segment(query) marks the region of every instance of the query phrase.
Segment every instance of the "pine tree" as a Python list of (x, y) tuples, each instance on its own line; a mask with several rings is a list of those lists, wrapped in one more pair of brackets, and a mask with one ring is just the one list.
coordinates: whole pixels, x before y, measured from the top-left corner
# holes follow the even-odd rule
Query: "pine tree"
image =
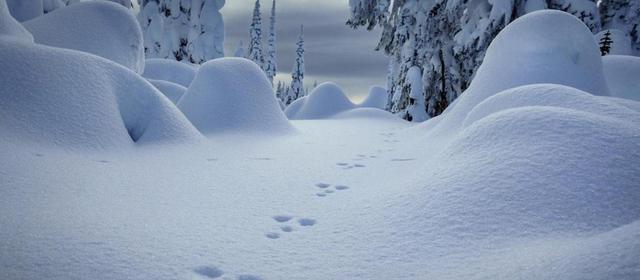
[(640, 55), (640, 1), (634, 0), (601, 0), (599, 6), (602, 22), (602, 27), (605, 29), (617, 29), (625, 33), (631, 40), (632, 48), (635, 52), (636, 55)]
[(266, 62), (264, 70), (268, 78), (273, 86), (273, 80), (276, 75), (277, 71), (276, 45), (276, 2), (277, 1), (273, 0), (272, 5), (270, 21), (270, 30), (268, 42), (268, 46)]
[(610, 36), (611, 36), (611, 33), (608, 29), (605, 34), (604, 32), (604, 37), (602, 38), (601, 39), (599, 43), (600, 47), (601, 55), (604, 56), (610, 53), (611, 45), (613, 42)]
[(296, 53), (296, 60), (293, 68), (292, 75), (292, 80), (290, 90), (285, 101), (285, 105), (288, 105), (299, 98), (304, 96), (304, 86), (303, 82), (305, 73), (304, 54), (305, 53), (304, 44), (304, 27), (302, 26), (299, 34)]
[(597, 0), (548, 0), (548, 8), (553, 9), (561, 10), (572, 14), (584, 22), (589, 28), (592, 32), (596, 33), (600, 31), (601, 25), (600, 20), (600, 16), (597, 5)]
[(246, 53), (246, 51), (244, 47), (244, 44), (242, 40), (240, 40), (236, 49), (234, 53), (234, 57), (245, 57)]
[[(181, 2), (191, 2), (190, 13), (190, 29), (188, 36), (187, 49), (183, 55), (187, 57), (191, 63), (201, 64), (209, 60), (224, 56), (224, 24), (220, 10), (224, 6), (224, 1), (218, 0), (181, 0)], [(186, 9), (187, 4), (181, 4), (182, 9)]]
[(261, 19), (260, 4), (259, 0), (256, 0), (253, 13), (252, 22), (250, 26), (250, 35), (249, 52), (247, 58), (253, 61), (257, 64), (263, 69), (265, 63), (264, 56), (262, 52), (262, 28)]

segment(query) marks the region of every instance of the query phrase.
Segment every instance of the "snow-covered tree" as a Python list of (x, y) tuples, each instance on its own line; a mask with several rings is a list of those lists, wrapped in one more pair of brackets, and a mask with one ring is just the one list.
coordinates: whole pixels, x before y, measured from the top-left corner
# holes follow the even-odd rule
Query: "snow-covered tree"
[(292, 102), (305, 95), (304, 90), (304, 78), (305, 72), (304, 55), (305, 51), (304, 46), (304, 27), (302, 26), (299, 34), (296, 53), (296, 59), (293, 67), (292, 76), (292, 81), (290, 86), (290, 90), (287, 95), (284, 101), (285, 105), (288, 105)]
[(408, 70), (406, 80), (407, 78), (410, 89), (409, 100), (409, 105), (407, 111), (408, 116), (410, 121), (414, 121), (419, 122), (424, 121), (428, 119), (427, 110), (425, 102), (425, 98), (423, 90), (422, 77), (422, 70), (417, 66), (413, 66)]
[(597, 0), (548, 0), (548, 8), (553, 9), (561, 10), (572, 14), (582, 20), (589, 28), (594, 33), (599, 31), (601, 27), (600, 21), (600, 17), (597, 5)]
[(273, 0), (272, 5), (270, 20), (270, 31), (268, 40), (268, 44), (267, 55), (264, 67), (264, 70), (268, 78), (273, 86), (273, 80), (277, 72), (277, 63), (276, 40), (276, 2), (277, 1)]
[(604, 32), (604, 36), (599, 42), (601, 54), (603, 56), (604, 56), (610, 53), (611, 45), (613, 42), (611, 38), (611, 33), (608, 29), (605, 34)]
[(225, 0), (141, 0), (138, 18), (144, 35), (146, 56), (150, 58), (163, 58), (192, 63), (202, 63), (208, 60), (223, 56), (224, 25), (219, 11), (224, 4)]
[(631, 39), (632, 49), (635, 51), (636, 55), (640, 55), (640, 1), (634, 0), (601, 0), (599, 6), (602, 22), (603, 29), (617, 29), (622, 31)]
[(262, 46), (262, 28), (260, 6), (260, 1), (256, 0), (253, 13), (252, 22), (250, 26), (250, 40), (247, 58), (253, 61), (257, 64), (264, 69), (264, 58)]

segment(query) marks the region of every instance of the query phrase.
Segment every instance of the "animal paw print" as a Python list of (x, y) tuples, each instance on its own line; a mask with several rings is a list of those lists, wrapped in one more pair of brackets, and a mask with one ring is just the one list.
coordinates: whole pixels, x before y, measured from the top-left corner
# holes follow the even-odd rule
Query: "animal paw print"
[(322, 190), (314, 195), (321, 197), (328, 197), (326, 196), (332, 194), (338, 191), (343, 191), (349, 189), (349, 187), (344, 185), (338, 185), (331, 187), (333, 185), (326, 183), (319, 183), (315, 185)]
[(295, 223), (293, 220), (294, 216), (288, 215), (276, 215), (271, 218), (277, 223), (279, 230), (283, 233), (277, 232), (270, 232), (264, 235), (270, 239), (279, 239), (285, 233), (290, 233), (295, 231), (296, 225), (302, 227), (310, 227), (316, 224), (316, 220), (309, 218), (298, 218)]

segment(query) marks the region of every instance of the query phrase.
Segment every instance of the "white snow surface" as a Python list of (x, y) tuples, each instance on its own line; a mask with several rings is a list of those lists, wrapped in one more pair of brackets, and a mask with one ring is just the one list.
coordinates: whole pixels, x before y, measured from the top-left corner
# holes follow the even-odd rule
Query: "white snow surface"
[(209, 61), (201, 66), (187, 92), (178, 105), (188, 119), (204, 134), (210, 134), (227, 132), (236, 133), (259, 132), (269, 134), (280, 134), (294, 131), (293, 130), (276, 99), (270, 83), (263, 72), (255, 63), (243, 58), (221, 58)]
[(375, 108), (384, 110), (386, 107), (388, 99), (388, 94), (386, 89), (379, 86), (375, 86), (370, 88), (368, 96), (357, 106), (364, 108)]
[(10, 12), (13, 17), (17, 20), (21, 22), (37, 17), (42, 15), (44, 11), (43, 4), (43, 0), (1, 0), (2, 2), (6, 2), (8, 6)]
[(145, 67), (142, 76), (149, 79), (160, 80), (164, 80), (181, 85), (188, 88), (195, 76), (197, 71), (198, 66), (191, 65), (168, 59), (163, 59), (153, 58), (151, 59), (146, 59)]
[(186, 94), (187, 88), (181, 85), (167, 81), (163, 80), (159, 80), (147, 79), (152, 85), (166, 96), (172, 103), (177, 104), (180, 99)]
[[(203, 139), (171, 102), (137, 74), (110, 61), (81, 52), (37, 45), (0, 37), (0, 213), (0, 279), (455, 279), (529, 279), (533, 280), (640, 279), (640, 102), (616, 97), (594, 96), (592, 92), (607, 89), (599, 62), (592, 61), (593, 46), (577, 39), (587, 36), (561, 13), (535, 12), (513, 23), (494, 45), (477, 80), (446, 113), (417, 126), (375, 108), (355, 108), (336, 85), (328, 84), (288, 106), (287, 112), (323, 117), (319, 119), (287, 121), (280, 109), (265, 75), (257, 65), (244, 59), (217, 59), (203, 64), (179, 106), (209, 138)], [(569, 32), (552, 37), (567, 45), (549, 42), (538, 32), (540, 27)], [(154, 141), (154, 145), (134, 145), (129, 135), (141, 135), (138, 143)], [(264, 136), (279, 129), (298, 132)], [(508, 49), (511, 44), (526, 48), (519, 51)], [(496, 53), (504, 47), (504, 58)]]
[(640, 57), (632, 56), (607, 55), (603, 57), (604, 73), (612, 96), (640, 101)]
[(442, 113), (448, 116), (432, 130), (433, 134), (447, 135), (458, 131), (467, 114), (480, 102), (504, 90), (528, 84), (547, 83), (565, 85), (596, 95), (608, 96), (609, 92), (603, 71), (602, 61), (597, 43), (588, 28), (577, 18), (567, 13), (555, 10), (544, 10), (533, 12), (517, 19), (500, 32), (488, 48), (485, 58), (469, 88)]
[(71, 150), (81, 149), (92, 150), (124, 149), (135, 144), (169, 142), (173, 143), (192, 142), (201, 137), (195, 129), (169, 100), (138, 75), (125, 68), (102, 58), (85, 53), (10, 40), (0, 39), (0, 68), (2, 72), (0, 79), (0, 127), (3, 132), (0, 136), (3, 142), (49, 144)]
[(142, 32), (136, 19), (127, 9), (120, 5), (109, 1), (89, 1), (75, 4), (52, 12), (23, 23), (26, 28), (32, 33), (37, 43), (57, 47), (77, 50), (97, 55), (115, 62), (128, 68), (138, 73), (142, 73), (144, 69), (144, 50)]
[(321, 119), (328, 118), (338, 113), (355, 108), (356, 107), (347, 97), (342, 90), (337, 84), (330, 82), (326, 82), (317, 86), (305, 99), (300, 106), (299, 110), (293, 114), (295, 107), (286, 114), (291, 119), (296, 119), (300, 120), (305, 119)]
[(5, 0), (0, 0), (0, 38), (8, 37), (14, 40), (20, 40), (28, 42), (33, 42), (33, 36), (18, 22), (11, 15), (8, 8), (7, 4)]
[(284, 111), (285, 115), (290, 119), (295, 118), (295, 117), (298, 113), (306, 101), (307, 95), (296, 100), (287, 106), (286, 107)]

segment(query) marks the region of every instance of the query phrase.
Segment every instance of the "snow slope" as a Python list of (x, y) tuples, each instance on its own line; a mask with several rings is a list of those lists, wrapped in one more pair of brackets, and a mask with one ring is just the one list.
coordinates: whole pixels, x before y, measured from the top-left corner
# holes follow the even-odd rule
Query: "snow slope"
[(450, 134), (458, 129), (471, 109), (487, 98), (509, 88), (536, 83), (549, 83), (569, 86), (596, 95), (610, 95), (604, 76), (600, 52), (592, 34), (582, 22), (569, 14), (554, 10), (544, 10), (530, 13), (516, 20), (501, 31), (488, 48), (484, 61), (470, 86), (443, 114), (447, 115), (446, 120), (441, 121), (433, 130), (433, 134)]
[(370, 89), (368, 96), (357, 106), (361, 107), (367, 107), (380, 109), (384, 110), (386, 107), (388, 99), (388, 94), (386, 88), (375, 86)]
[(640, 57), (630, 56), (607, 55), (603, 57), (604, 73), (612, 96), (614, 96), (633, 100), (640, 101)]
[(166, 59), (146, 59), (145, 67), (142, 76), (149, 79), (160, 80), (164, 80), (181, 85), (188, 88), (195, 76), (197, 71), (197, 67), (189, 65), (185, 63), (181, 63), (174, 60)]
[(10, 142), (60, 146), (66, 149), (119, 149), (131, 147), (133, 143), (178, 143), (194, 141), (200, 137), (197, 132), (178, 110), (156, 90), (136, 74), (110, 61), (85, 53), (8, 40), (0, 39), (0, 69), (4, 69), (0, 78), (0, 84), (4, 85), (0, 90), (0, 126), (3, 132), (0, 139)]
[(28, 42), (33, 42), (33, 36), (19, 23), (12, 17), (9, 11), (7, 4), (5, 0), (0, 0), (0, 37), (10, 37), (15, 40), (20, 40)]
[(177, 104), (180, 99), (186, 94), (187, 88), (178, 84), (163, 80), (159, 80), (147, 79), (152, 85), (166, 96), (172, 103)]
[(307, 97), (297, 112), (293, 114), (293, 110), (289, 111), (288, 115), (290, 119), (321, 119), (330, 117), (340, 112), (355, 108), (355, 106), (346, 96), (340, 87), (334, 83), (330, 82), (326, 82), (317, 86)]
[(222, 58), (208, 61), (202, 65), (184, 97), (179, 101), (178, 106), (195, 126), (204, 134), (210, 134), (226, 132), (252, 132), (280, 134), (294, 131), (288, 121), (276, 99), (270, 84), (263, 72), (255, 63), (243, 58)]
[(144, 69), (144, 53), (142, 33), (136, 19), (127, 9), (120, 5), (109, 1), (93, 1), (75, 4), (31, 20), (24, 23), (25, 27), (34, 35), (36, 43), (57, 47), (72, 49), (91, 53), (113, 61), (126, 67), (138, 73), (142, 73)]

